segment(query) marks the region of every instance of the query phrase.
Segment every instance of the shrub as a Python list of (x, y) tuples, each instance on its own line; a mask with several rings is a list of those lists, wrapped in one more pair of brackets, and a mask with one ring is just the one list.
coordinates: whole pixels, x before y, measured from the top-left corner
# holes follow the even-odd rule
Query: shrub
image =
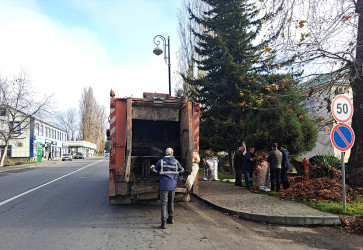
[(311, 179), (326, 177), (333, 178), (336, 169), (337, 171), (340, 167), (340, 161), (337, 157), (330, 155), (318, 155), (313, 157), (309, 159), (310, 165), (310, 171), (309, 171)]

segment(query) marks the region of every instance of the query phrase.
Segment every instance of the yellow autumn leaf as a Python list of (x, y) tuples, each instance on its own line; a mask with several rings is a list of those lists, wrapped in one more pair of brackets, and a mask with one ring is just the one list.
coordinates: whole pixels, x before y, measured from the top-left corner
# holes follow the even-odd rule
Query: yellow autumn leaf
[(301, 115), (300, 114), (299, 119), (303, 119), (303, 115)]
[(305, 26), (303, 25), (307, 22), (302, 20), (299, 22), (299, 27), (301, 28)]
[(288, 22), (291, 22), (292, 20), (292, 18), (290, 18), (289, 17)]

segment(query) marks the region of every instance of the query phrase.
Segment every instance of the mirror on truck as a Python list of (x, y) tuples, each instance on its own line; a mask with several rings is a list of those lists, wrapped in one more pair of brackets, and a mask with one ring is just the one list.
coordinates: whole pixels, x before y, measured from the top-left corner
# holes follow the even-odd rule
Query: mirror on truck
[(107, 141), (110, 141), (110, 130), (108, 129), (107, 128), (106, 133)]

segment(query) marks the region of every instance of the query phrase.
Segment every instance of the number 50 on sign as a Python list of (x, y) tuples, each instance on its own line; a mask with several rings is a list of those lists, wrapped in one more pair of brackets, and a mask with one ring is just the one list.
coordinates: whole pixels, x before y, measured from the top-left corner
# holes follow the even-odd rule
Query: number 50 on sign
[(332, 113), (336, 121), (341, 123), (345, 123), (349, 121), (352, 117), (353, 113), (353, 107), (352, 103), (348, 97), (344, 95), (337, 95), (333, 100), (331, 107)]

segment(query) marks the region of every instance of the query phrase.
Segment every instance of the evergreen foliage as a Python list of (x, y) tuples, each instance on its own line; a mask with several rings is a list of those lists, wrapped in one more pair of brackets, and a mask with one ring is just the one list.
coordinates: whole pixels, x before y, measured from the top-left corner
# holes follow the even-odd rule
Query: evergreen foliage
[(255, 95), (259, 96), (254, 102), (244, 105), (246, 110), (246, 116), (241, 125), (242, 137), (247, 145), (253, 145), (258, 149), (270, 150), (271, 142), (276, 142), (280, 145), (284, 144), (288, 146), (290, 153), (295, 154), (311, 150), (315, 145), (317, 137), (317, 129), (307, 115), (306, 109), (300, 105), (303, 97), (296, 84), (290, 76), (286, 75), (269, 75), (256, 77), (259, 81), (257, 92)]
[[(275, 141), (289, 144), (294, 140), (293, 147), (289, 151), (300, 152), (309, 149), (315, 141), (314, 129), (303, 108), (299, 106), (301, 100), (293, 84), (285, 84), (279, 80), (291, 82), (283, 77), (268, 77), (266, 68), (273, 66), (262, 59), (262, 55), (266, 48), (264, 44), (255, 44), (260, 28), (266, 17), (258, 18), (259, 10), (244, 0), (204, 0), (210, 7), (209, 11), (205, 12), (203, 18), (199, 18), (190, 11), (192, 19), (205, 27), (203, 31), (195, 34), (198, 39), (198, 44), (195, 49), (199, 56), (198, 67), (203, 74), (199, 79), (193, 80), (184, 76), (186, 81), (192, 86), (198, 89), (195, 96), (196, 101), (201, 102), (201, 148), (207, 149), (211, 148), (215, 151), (226, 150), (230, 151), (234, 150), (243, 142), (254, 145), (261, 149)], [(282, 94), (294, 94), (288, 98), (277, 97)], [(278, 89), (282, 85), (290, 87)]]
[(205, 12), (204, 18), (198, 18), (191, 13), (192, 18), (198, 23), (203, 25), (204, 29), (203, 33), (194, 33), (199, 40), (198, 45), (195, 49), (201, 59), (198, 63), (200, 71), (205, 72), (204, 76), (196, 80), (188, 80), (192, 86), (198, 86), (199, 90), (196, 98), (201, 104), (202, 109), (201, 132), (201, 147), (210, 148), (217, 150), (235, 149), (242, 141), (239, 135), (241, 132), (237, 124), (241, 124), (245, 114), (238, 105), (243, 100), (238, 91), (243, 88), (249, 88), (244, 80), (245, 77), (251, 69), (253, 64), (257, 48), (252, 46), (252, 43), (258, 33), (256, 26), (252, 26), (251, 19), (258, 14), (251, 6), (242, 1), (214, 1), (209, 0), (205, 1), (210, 7), (210, 11)]

